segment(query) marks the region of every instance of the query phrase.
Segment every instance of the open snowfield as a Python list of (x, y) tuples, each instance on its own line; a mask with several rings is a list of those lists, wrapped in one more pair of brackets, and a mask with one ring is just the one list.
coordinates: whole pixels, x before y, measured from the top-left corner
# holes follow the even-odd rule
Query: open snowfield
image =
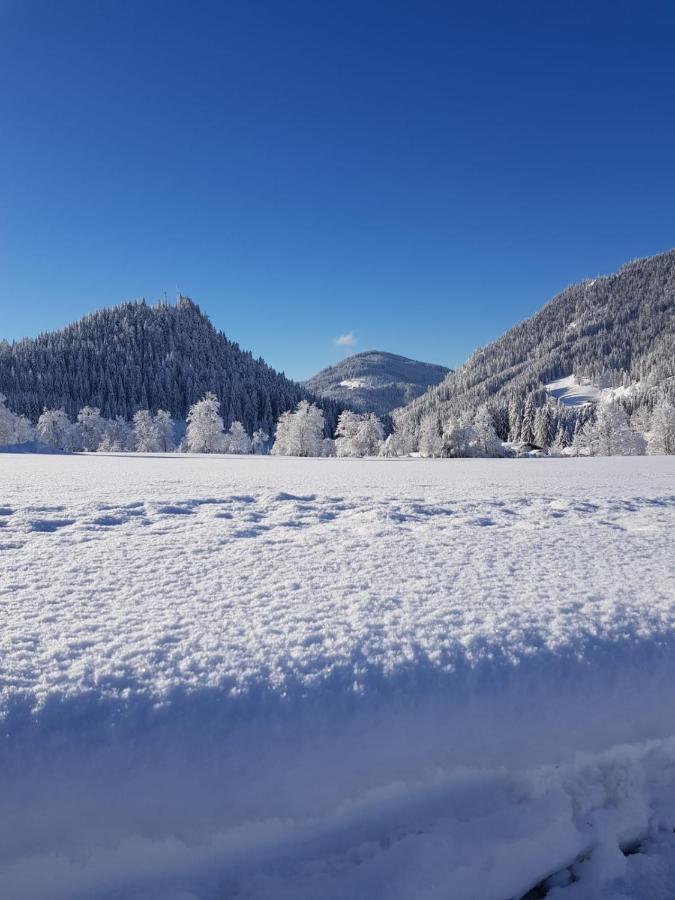
[(675, 458), (528, 460), (390, 460), (116, 456), (0, 456), (0, 897), (4, 900), (318, 900), (514, 900), (553, 875), (533, 896), (562, 900), (664, 900), (675, 896)]

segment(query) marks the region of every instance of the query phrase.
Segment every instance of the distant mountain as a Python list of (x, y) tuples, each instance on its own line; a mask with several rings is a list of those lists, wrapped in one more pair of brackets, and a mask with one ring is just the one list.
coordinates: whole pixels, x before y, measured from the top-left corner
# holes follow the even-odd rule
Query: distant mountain
[(656, 256), (630, 262), (613, 275), (586, 280), (567, 288), (529, 319), (515, 326), (494, 342), (474, 352), (467, 362), (422, 396), (393, 415), (400, 428), (416, 431), (422, 418), (433, 414), (441, 427), (451, 419), (473, 414), (484, 403), (491, 409), (500, 436), (505, 439), (514, 426), (510, 419), (521, 415), (524, 399), (530, 395), (537, 407), (553, 402), (569, 431), (577, 417), (584, 417), (590, 403), (609, 387), (624, 388), (619, 397), (632, 415), (642, 405), (652, 406), (658, 394), (675, 395), (675, 249)]
[(339, 363), (323, 370), (304, 383), (305, 387), (315, 394), (349, 406), (357, 411), (372, 411), (384, 416), (395, 408), (411, 401), (422, 394), (432, 385), (438, 384), (449, 372), (448, 367), (417, 361), (393, 354), (376, 351), (367, 351), (350, 356)]
[[(6, 395), (8, 408), (35, 421), (44, 408), (63, 408), (73, 418), (84, 404), (100, 407), (103, 416), (131, 418), (139, 408), (166, 409), (176, 418), (184, 419), (191, 404), (211, 390), (219, 398), (226, 427), (234, 420), (240, 420), (249, 432), (261, 427), (271, 435), (280, 412), (293, 408), (301, 399), (314, 399), (305, 388), (279, 373), (216, 330), (204, 313), (190, 299), (181, 297), (176, 305), (133, 302), (95, 312), (61, 330), (12, 343), (0, 341), (0, 392)], [(330, 400), (319, 399), (332, 432), (340, 408)]]

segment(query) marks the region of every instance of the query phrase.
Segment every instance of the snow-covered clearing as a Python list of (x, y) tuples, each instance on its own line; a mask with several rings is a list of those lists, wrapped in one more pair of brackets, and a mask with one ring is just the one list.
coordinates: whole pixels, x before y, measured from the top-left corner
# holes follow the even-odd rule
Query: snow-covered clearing
[(607, 401), (628, 397), (639, 388), (639, 383), (612, 388), (602, 388), (586, 380), (579, 381), (573, 374), (556, 380), (545, 385), (547, 392), (560, 402), (569, 407), (577, 407), (602, 400)]
[(573, 374), (556, 380), (545, 385), (546, 390), (556, 399), (567, 406), (576, 407), (600, 400), (603, 395), (603, 390), (590, 382), (579, 383)]
[(672, 897), (675, 880), (675, 458), (500, 460), (388, 460), (96, 456), (4, 456), (0, 458), (0, 683), (3, 720), (0, 766), (0, 896), (5, 900), (297, 898), (504, 900), (521, 897), (549, 875), (550, 900)]

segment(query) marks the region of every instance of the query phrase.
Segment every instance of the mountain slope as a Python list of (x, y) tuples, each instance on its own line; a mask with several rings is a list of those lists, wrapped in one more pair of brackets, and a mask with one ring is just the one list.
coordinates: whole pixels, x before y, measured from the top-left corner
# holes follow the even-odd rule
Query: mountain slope
[(437, 384), (451, 371), (443, 366), (421, 362), (393, 354), (376, 351), (367, 351), (350, 356), (339, 363), (323, 370), (305, 382), (305, 387), (316, 394), (350, 406), (359, 411), (371, 411), (383, 415), (423, 394), (430, 386)]
[[(225, 425), (238, 418), (250, 432), (261, 427), (271, 434), (280, 413), (295, 406), (302, 399), (312, 399), (306, 390), (219, 333), (194, 302), (181, 297), (176, 305), (149, 306), (144, 302), (125, 303), (111, 309), (102, 309), (61, 330), (12, 343), (0, 342), (0, 391), (7, 396), (8, 407), (35, 420), (44, 407), (64, 409), (73, 418), (83, 405), (98, 406), (105, 417), (122, 416), (128, 420), (138, 408), (167, 409), (175, 418), (185, 418), (190, 405), (210, 390), (218, 396)], [(329, 401), (321, 400), (329, 428), (333, 428), (339, 409)]]
[(581, 381), (606, 387), (630, 384), (638, 387), (629, 394), (633, 407), (640, 403), (652, 403), (658, 391), (672, 393), (675, 388), (675, 249), (660, 255), (630, 262), (613, 275), (585, 281), (567, 288), (529, 319), (517, 325), (491, 344), (474, 352), (468, 361), (435, 387), (403, 409), (397, 410), (394, 417), (400, 427), (416, 430), (423, 416), (433, 414), (442, 425), (452, 418), (474, 413), (480, 405), (487, 403), (494, 413), (496, 425), (502, 437), (506, 437), (509, 429), (509, 405), (521, 403), (531, 393), (537, 405), (545, 405), (550, 395), (543, 386), (572, 375)]

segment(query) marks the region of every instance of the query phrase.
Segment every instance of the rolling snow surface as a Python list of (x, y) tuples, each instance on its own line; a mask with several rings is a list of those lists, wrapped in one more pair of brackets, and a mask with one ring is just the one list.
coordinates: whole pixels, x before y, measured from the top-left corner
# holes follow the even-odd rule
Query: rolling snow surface
[(0, 458), (0, 895), (8, 900), (224, 900), (228, 898), (513, 900), (533, 889), (553, 900), (672, 899), (675, 880), (675, 458), (504, 460), (310, 460), (251, 457), (81, 455), (57, 457), (7, 456)]

